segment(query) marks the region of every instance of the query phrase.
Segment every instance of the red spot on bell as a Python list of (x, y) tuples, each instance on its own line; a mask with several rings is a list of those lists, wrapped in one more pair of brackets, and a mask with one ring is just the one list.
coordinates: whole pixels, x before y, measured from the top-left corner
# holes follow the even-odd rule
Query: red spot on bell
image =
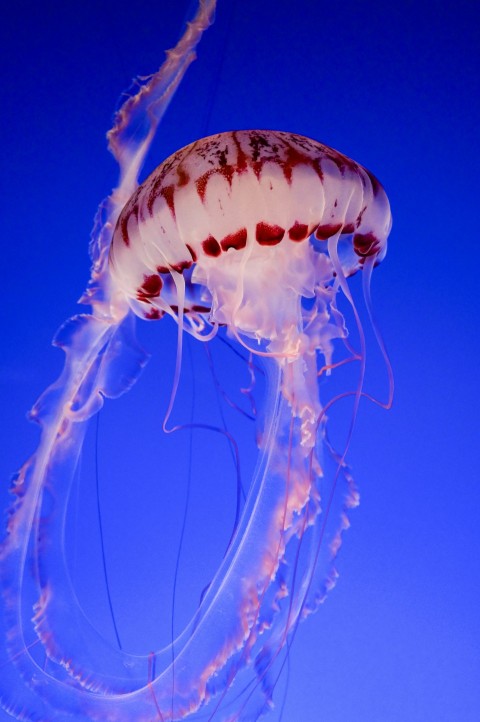
[(177, 168), (178, 184), (179, 187), (185, 186), (189, 183), (190, 179), (189, 175), (181, 165), (180, 164)]
[(128, 225), (129, 216), (122, 216), (120, 220), (120, 228), (123, 242), (128, 248), (129, 244)]
[(171, 264), (171, 268), (177, 272), (180, 273), (184, 270), (188, 269), (192, 266), (192, 262), (191, 260), (187, 260), (185, 261), (181, 261), (175, 264)]
[(146, 313), (145, 314), (145, 319), (150, 320), (158, 320), (162, 318), (165, 314), (163, 310), (162, 312), (161, 310), (156, 308), (152, 308)]
[(323, 225), (319, 225), (315, 233), (315, 237), (319, 240), (326, 240), (334, 235), (339, 232), (342, 228), (342, 224), (327, 224)]
[(207, 239), (202, 242), (202, 247), (206, 255), (216, 257), (221, 254), (221, 248), (218, 242), (214, 237), (210, 235)]
[(301, 241), (305, 239), (309, 236), (309, 230), (308, 225), (300, 223), (297, 220), (292, 227), (288, 231), (288, 235), (291, 240), (297, 242)]
[(159, 296), (163, 284), (162, 281), (158, 275), (145, 276), (143, 285), (138, 289), (138, 298), (141, 300), (145, 300), (150, 298), (154, 298)]
[(237, 250), (241, 250), (246, 246), (247, 236), (247, 232), (246, 228), (242, 228), (234, 233), (227, 236), (221, 240), (220, 244), (222, 249), (226, 251), (231, 248)]
[(256, 240), (261, 245), (275, 245), (281, 242), (285, 234), (285, 229), (277, 225), (268, 224), (264, 222), (259, 222), (256, 227)]
[(379, 251), (379, 242), (375, 235), (371, 232), (367, 234), (355, 234), (353, 238), (353, 244), (355, 252), (361, 257), (365, 258), (369, 256), (374, 255)]
[(196, 262), (197, 261), (197, 257), (195, 252), (192, 247), (188, 244), (186, 244), (186, 248), (187, 248), (191, 256), (192, 260), (192, 262)]
[(169, 185), (171, 186), (162, 187), (161, 194), (165, 200), (173, 216), (175, 217), (174, 197), (175, 189), (174, 185)]

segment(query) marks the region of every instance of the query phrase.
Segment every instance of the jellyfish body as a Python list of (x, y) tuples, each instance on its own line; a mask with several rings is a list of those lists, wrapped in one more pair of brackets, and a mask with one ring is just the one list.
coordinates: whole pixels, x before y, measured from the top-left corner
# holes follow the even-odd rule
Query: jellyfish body
[[(382, 187), (368, 171), (341, 154), (311, 139), (280, 131), (235, 131), (199, 140), (174, 154), (137, 188), (137, 174), (160, 119), (192, 57), (194, 47), (212, 18), (215, 2), (200, 2), (197, 15), (160, 70), (123, 106), (110, 133), (110, 147), (122, 168), (120, 185), (102, 206), (92, 243), (93, 271), (85, 298), (93, 312), (70, 319), (55, 340), (67, 355), (60, 379), (44, 393), (31, 414), (43, 427), (39, 448), (15, 478), (7, 536), (0, 549), (1, 612), (0, 617), (0, 698), (4, 707), (21, 720), (157, 720), (255, 720), (270, 709), (276, 683), (299, 621), (315, 610), (335, 581), (334, 561), (347, 523), (347, 511), (358, 499), (345, 462), (346, 447), (334, 451), (328, 439), (328, 412), (335, 398), (323, 404), (318, 380), (334, 368), (334, 349), (348, 347), (347, 330), (336, 300), (343, 295), (358, 317), (347, 278), (360, 270), (367, 292), (372, 267), (384, 258), (391, 221), (388, 201)], [(129, 390), (146, 360), (133, 339), (133, 313), (148, 320), (172, 316), (179, 326), (179, 350), (184, 330), (205, 342), (221, 328), (265, 363), (269, 384), (257, 466), (242, 514), (227, 551), (192, 620), (169, 647), (147, 656), (131, 655), (108, 644), (94, 629), (78, 604), (63, 553), (69, 491), (88, 422), (105, 401)], [(365, 356), (359, 320), (358, 384), (351, 392), (357, 406), (362, 390)]]

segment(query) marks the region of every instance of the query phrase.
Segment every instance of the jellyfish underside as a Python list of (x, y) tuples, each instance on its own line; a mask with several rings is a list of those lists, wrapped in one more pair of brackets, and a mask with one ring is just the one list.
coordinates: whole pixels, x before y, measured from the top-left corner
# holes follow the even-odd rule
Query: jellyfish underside
[[(347, 447), (335, 450), (328, 439), (328, 415), (339, 396), (322, 403), (319, 381), (347, 359), (358, 363), (358, 384), (345, 392), (354, 398), (354, 413), (362, 392), (365, 356), (363, 331), (347, 279), (361, 271), (367, 298), (372, 268), (384, 258), (391, 221), (388, 201), (380, 184), (367, 170), (339, 153), (303, 136), (277, 131), (241, 131), (222, 133), (197, 141), (169, 157), (137, 188), (134, 180), (153, 133), (143, 145), (127, 132), (133, 108), (119, 115), (110, 142), (122, 169), (122, 182), (106, 204), (106, 219), (94, 237), (92, 281), (86, 295), (93, 313), (73, 318), (59, 331), (56, 342), (67, 354), (62, 377), (44, 393), (32, 412), (43, 428), (39, 448), (16, 477), (7, 537), (1, 548), (2, 628), (0, 697), (5, 708), (21, 720), (256, 720), (271, 708), (273, 692), (298, 623), (316, 609), (336, 580), (334, 562), (350, 508), (357, 504), (357, 494), (345, 461)], [(234, 536), (191, 621), (170, 645), (150, 656), (132, 655), (107, 643), (85, 617), (77, 601), (62, 551), (70, 487), (88, 422), (107, 398), (119, 396), (135, 382), (146, 360), (132, 333), (134, 315), (154, 321), (169, 315), (178, 323), (178, 358), (169, 416), (179, 378), (183, 332), (205, 343), (224, 327), (230, 338), (266, 365), (268, 388), (256, 470)], [(214, 3), (204, 2), (188, 32), (187, 46), (192, 49), (211, 19)], [(340, 295), (350, 306), (358, 328), (359, 350), (353, 352), (338, 301)], [(174, 90), (184, 69), (185, 49), (177, 54), (181, 67), (164, 69), (164, 85)], [(154, 102), (144, 94), (133, 107), (136, 114)], [(147, 82), (147, 91), (159, 79), (162, 69)]]

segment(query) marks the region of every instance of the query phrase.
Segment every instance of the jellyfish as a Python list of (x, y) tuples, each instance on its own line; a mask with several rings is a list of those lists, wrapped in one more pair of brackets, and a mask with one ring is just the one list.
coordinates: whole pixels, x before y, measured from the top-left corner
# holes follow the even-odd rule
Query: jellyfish
[[(82, 301), (92, 309), (66, 321), (54, 340), (66, 355), (61, 377), (42, 394), (31, 415), (42, 426), (39, 447), (13, 480), (7, 532), (0, 549), (0, 699), (5, 710), (19, 719), (143, 721), (204, 720), (255, 720), (273, 708), (273, 693), (300, 622), (316, 610), (336, 581), (335, 558), (358, 495), (346, 461), (351, 429), (342, 448), (335, 448), (329, 436), (329, 410), (345, 395), (354, 398), (351, 428), (363, 390), (366, 340), (348, 279), (360, 273), (368, 309), (371, 271), (385, 256), (391, 221), (389, 204), (382, 186), (369, 171), (340, 153), (316, 141), (288, 131), (246, 130), (219, 133), (193, 142), (170, 156), (140, 185), (137, 178), (159, 122), (194, 55), (196, 45), (214, 17), (215, 1), (200, 0), (196, 16), (163, 64), (118, 111), (108, 144), (120, 167), (120, 184), (100, 206), (91, 242), (92, 274)], [(192, 619), (169, 646), (147, 655), (133, 655), (108, 643), (88, 620), (77, 600), (63, 552), (70, 489), (88, 424), (106, 401), (129, 391), (147, 360), (134, 335), (134, 318), (166, 323), (169, 316), (177, 323), (177, 362), (170, 402), (163, 425), (167, 427), (181, 372), (182, 340), (186, 333), (205, 345), (221, 332), (266, 370), (267, 390), (258, 442), (258, 461), (242, 512), (219, 568), (202, 595)], [(323, 380), (346, 362), (358, 364), (358, 384), (325, 402), (321, 395)], [(339, 299), (348, 303), (358, 330), (359, 348), (353, 349)]]

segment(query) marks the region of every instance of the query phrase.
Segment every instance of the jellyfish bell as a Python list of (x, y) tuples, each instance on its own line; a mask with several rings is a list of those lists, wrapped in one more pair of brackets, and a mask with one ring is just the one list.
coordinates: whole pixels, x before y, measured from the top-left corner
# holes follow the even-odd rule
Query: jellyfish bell
[[(203, 298), (209, 305), (209, 319), (212, 324), (225, 324), (251, 337), (272, 341), (280, 339), (297, 319), (293, 316), (300, 296), (313, 297), (322, 275), (328, 274), (322, 249), (332, 237), (341, 255), (341, 273), (347, 277), (359, 269), (367, 257), (383, 260), (391, 221), (388, 201), (383, 189), (373, 175), (343, 155), (309, 138), (281, 131), (238, 131), (217, 134), (192, 143), (167, 159), (144, 181), (125, 206), (119, 218), (110, 251), (110, 267), (117, 286), (125, 295), (136, 314), (148, 318), (155, 317), (155, 311), (171, 312), (170, 298), (172, 287), (169, 276), (194, 268), (186, 280), (184, 313), (195, 313), (198, 305), (198, 284), (204, 287)], [(313, 235), (317, 242), (308, 242)]]

